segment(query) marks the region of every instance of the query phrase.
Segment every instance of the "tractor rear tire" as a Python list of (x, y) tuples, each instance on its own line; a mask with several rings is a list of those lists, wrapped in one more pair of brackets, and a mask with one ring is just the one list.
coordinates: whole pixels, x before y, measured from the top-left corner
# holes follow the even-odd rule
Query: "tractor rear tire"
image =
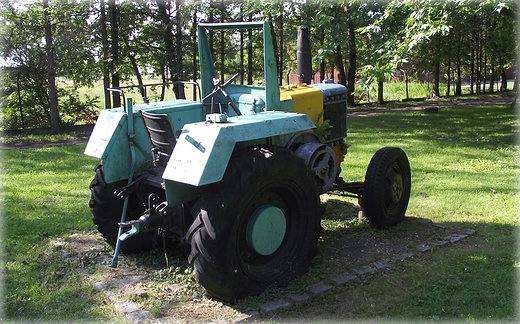
[(361, 203), (367, 218), (372, 225), (378, 227), (382, 227), (393, 226), (399, 223), (404, 217), (409, 201), (411, 186), (411, 177), (409, 161), (405, 153), (402, 149), (393, 147), (384, 147), (376, 152), (372, 158), (367, 169)]
[[(119, 228), (124, 200), (114, 196), (114, 191), (126, 185), (127, 181), (124, 180), (113, 183), (106, 183), (104, 179), (103, 167), (100, 162), (95, 169), (95, 177), (91, 182), (89, 188), (91, 191), (91, 197), (89, 203), (90, 208), (93, 215), (93, 221), (98, 230), (109, 244), (114, 248), (116, 244)], [(155, 240), (153, 232), (141, 232), (136, 235), (129, 238), (121, 242), (120, 247), (123, 252), (128, 253), (136, 253), (151, 249)], [(135, 195), (130, 195), (127, 210), (126, 220), (134, 220), (139, 218), (144, 212), (145, 208)]]
[(276, 146), (248, 147), (234, 154), (221, 181), (207, 187), (193, 209), (195, 219), (186, 236), (187, 240), (191, 242), (191, 252), (188, 260), (195, 270), (195, 278), (205, 289), (208, 295), (230, 302), (246, 296), (258, 295), (271, 286), (283, 286), (296, 277), (306, 272), (313, 258), (317, 253), (317, 242), (323, 231), (320, 222), (324, 210), (320, 202), (318, 188), (314, 179), (314, 175), (301, 159), (288, 149)]

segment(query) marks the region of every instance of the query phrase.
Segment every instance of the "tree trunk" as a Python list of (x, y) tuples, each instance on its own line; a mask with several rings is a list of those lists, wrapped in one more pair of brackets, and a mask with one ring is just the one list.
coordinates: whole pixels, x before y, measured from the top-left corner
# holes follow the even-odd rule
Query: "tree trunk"
[(405, 98), (408, 99), (409, 99), (409, 77), (407, 72), (403, 70), (405, 74)]
[(439, 97), (439, 93), (440, 75), (440, 62), (437, 60), (438, 61), (434, 63), (434, 70), (433, 72), (434, 76), (434, 80), (432, 86), (432, 97), (435, 98)]
[(122, 31), (121, 35), (128, 53), (128, 57), (134, 70), (134, 72), (138, 81), (139, 89), (141, 95), (144, 102), (148, 104), (148, 99), (146, 95), (146, 90), (144, 86), (143, 80), (135, 57), (132, 53), (128, 39), (128, 38), (124, 33), (124, 31)]
[[(475, 73), (475, 50), (473, 46), (471, 49), (470, 69), (470, 95), (473, 95), (474, 93)], [(473, 32), (473, 40), (475, 36), (475, 32)]]
[(158, 7), (159, 18), (160, 18), (164, 47), (165, 45), (164, 61), (167, 71), (167, 81), (174, 81), (174, 72), (175, 68), (174, 61), (174, 47), (173, 36), (170, 18), (169, 17), (168, 12), (170, 9), (170, 2), (163, 0), (156, 0)]
[(51, 130), (52, 134), (58, 134), (60, 131), (60, 119), (58, 109), (57, 90), (56, 86), (55, 73), (55, 62), (53, 42), (52, 34), (52, 30), (51, 19), (49, 9), (49, 0), (44, 0), (43, 5), (44, 9), (45, 27), (44, 25), (45, 33), (45, 38), (46, 42), (45, 47), (47, 59), (47, 76), (48, 82), (49, 102), (50, 116)]
[(519, 84), (520, 70), (520, 66), (517, 66), (516, 70), (514, 83), (513, 88), (513, 92), (514, 90), (517, 94), (518, 96), (519, 88)]
[(347, 97), (348, 105), (353, 106), (355, 103), (354, 96), (355, 86), (355, 82), (357, 66), (357, 52), (355, 27), (351, 17), (348, 21), (348, 26), (349, 48), (349, 57), (348, 80), (348, 93)]
[[(197, 60), (198, 47), (197, 46), (197, 11), (198, 10), (194, 9), (193, 15), (192, 36), (191, 34), (193, 46), (192, 47), (192, 52), (193, 78), (192, 82), (197, 82), (198, 75)], [(193, 86), (193, 100), (196, 100), (198, 94), (196, 86)], [(198, 98), (199, 100), (203, 98)]]
[(384, 102), (383, 96), (384, 92), (384, 81), (378, 81), (377, 84), (377, 103), (379, 104), (383, 104)]
[[(325, 61), (323, 60), (321, 60), (319, 67), (320, 78), (320, 82), (323, 82), (325, 78)], [(319, 34), (320, 48), (324, 48), (325, 33), (322, 27), (318, 27), (320, 28)]]
[(501, 85), (500, 90), (501, 92), (505, 92), (508, 90), (507, 87), (507, 78), (505, 68), (503, 64), (502, 63), (500, 68), (501, 70), (501, 75), (500, 73), (501, 79)]
[(17, 91), (18, 107), (20, 112), (21, 126), (22, 129), (25, 129), (25, 124), (24, 120), (23, 107), (21, 96), (20, 79), (20, 71), (18, 71), (17, 74), (16, 83)]
[(451, 85), (451, 58), (452, 57), (448, 58), (447, 71), (447, 78), (446, 93), (445, 95), (447, 99), (450, 95)]
[(495, 69), (493, 63), (490, 67), (490, 80), (489, 89), (489, 93), (492, 94), (494, 93), (495, 79)]
[[(119, 64), (118, 27), (118, 17), (117, 8), (115, 0), (109, 0), (109, 9), (111, 32), (111, 45), (111, 61), (110, 68), (112, 75), (112, 87), (116, 88), (120, 86), (120, 83), (118, 70)], [(121, 107), (121, 99), (119, 93), (113, 92), (113, 107)]]
[(457, 52), (456, 72), (456, 79), (455, 96), (461, 96), (462, 94), (462, 85), (461, 68), (460, 49), (460, 45)]
[(335, 49), (334, 57), (335, 65), (338, 71), (339, 76), (337, 77), (339, 78), (338, 83), (339, 83), (346, 86), (346, 76), (341, 47), (338, 44)]
[(483, 73), (482, 80), (482, 92), (485, 93), (486, 93), (486, 89), (487, 73), (487, 53), (485, 53), (483, 54), (484, 60), (482, 66)]
[[(164, 83), (168, 82), (167, 72), (167, 68), (164, 62), (161, 62), (160, 64), (161, 78), (162, 82)], [(163, 101), (165, 97), (166, 86), (164, 84), (161, 88), (161, 91), (160, 100)]]
[(107, 89), (110, 87), (109, 58), (109, 47), (107, 29), (106, 11), (105, 0), (100, 0), (100, 20), (101, 38), (102, 46), (103, 68), (103, 85), (104, 95), (105, 109), (111, 108), (111, 102), (110, 93)]
[[(183, 61), (182, 56), (183, 49), (182, 38), (182, 30), (183, 26), (182, 21), (181, 8), (184, 2), (183, 0), (175, 0), (176, 8), (176, 36), (175, 34), (176, 42), (176, 55), (174, 63), (175, 63), (175, 70), (173, 78), (174, 81), (180, 81), (184, 79), (183, 73), (184, 69)], [(186, 98), (183, 84), (179, 84), (174, 86), (174, 91), (177, 99), (184, 99)]]
[(457, 43), (456, 60), (455, 65), (456, 74), (455, 87), (455, 91), (454, 95), (457, 96), (461, 96), (462, 92), (462, 88), (461, 69), (461, 41), (459, 36), (459, 40)]
[(482, 75), (481, 71), (482, 65), (482, 52), (481, 39), (481, 35), (479, 31), (477, 34), (477, 47), (476, 51), (477, 55), (476, 66), (476, 94), (479, 95), (481, 94), (481, 87)]

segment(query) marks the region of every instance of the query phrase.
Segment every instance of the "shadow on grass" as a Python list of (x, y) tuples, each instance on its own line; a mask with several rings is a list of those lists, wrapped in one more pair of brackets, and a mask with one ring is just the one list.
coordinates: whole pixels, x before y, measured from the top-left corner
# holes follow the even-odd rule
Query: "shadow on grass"
[[(415, 255), (404, 260), (391, 262), (389, 267), (359, 278), (343, 286), (337, 286), (325, 295), (315, 296), (308, 302), (294, 303), (290, 309), (279, 312), (273, 319), (283, 321), (312, 322), (319, 320), (342, 321), (350, 319), (445, 319), (449, 320), (472, 319), (511, 319), (514, 314), (514, 284), (515, 280), (514, 255), (514, 227), (508, 225), (455, 222), (436, 224), (422, 218), (409, 215), (397, 226), (385, 229), (377, 229), (370, 226), (366, 220), (358, 220), (356, 204), (333, 198), (324, 203), (328, 211), (324, 216), (322, 223), (326, 229), (319, 243), (319, 253), (314, 259), (308, 273), (294, 280), (286, 288), (270, 290), (259, 296), (247, 298), (232, 305), (215, 306), (246, 312), (259, 309), (262, 303), (275, 299), (283, 298), (289, 293), (308, 293), (305, 287), (320, 282), (331, 284), (332, 277), (381, 260), (392, 260), (393, 256), (411, 253)], [(114, 272), (106, 263), (97, 263), (101, 259), (94, 259), (88, 264), (82, 264), (82, 254), (64, 259), (59, 249), (54, 249), (45, 235), (40, 237), (44, 247), (36, 258), (22, 258), (18, 267), (10, 267), (6, 302), (8, 318), (15, 319), (75, 320), (82, 318), (90, 320), (113, 319), (113, 306), (118, 300), (107, 300), (92, 288), (93, 282), (87, 279), (96, 271)], [(125, 268), (144, 275), (151, 286), (166, 290), (168, 294), (163, 296), (153, 292), (147, 293), (154, 298), (141, 300), (144, 309), (150, 309), (155, 305), (164, 303), (160, 316), (171, 314), (179, 307), (197, 307), (191, 300), (190, 294), (200, 294), (201, 290), (183, 270), (189, 269), (186, 259), (170, 254), (170, 265), (179, 270), (173, 273), (167, 271), (163, 253), (158, 249), (153, 251), (134, 255), (122, 256), (121, 271)], [(460, 241), (437, 246), (430, 244), (467, 228), (475, 230), (474, 234)], [(424, 253), (416, 248), (429, 244), (432, 248)], [(174, 303), (175, 290), (183, 292)], [(108, 256), (111, 251), (100, 251)], [(39, 295), (47, 297), (42, 299), (34, 298)], [(193, 314), (195, 321), (199, 315)]]
[[(516, 280), (515, 255), (515, 239), (516, 229), (513, 225), (487, 223), (447, 222), (438, 224), (422, 218), (409, 215), (395, 227), (378, 229), (367, 226), (366, 221), (346, 220), (346, 226), (327, 229), (320, 244), (320, 253), (315, 259), (308, 274), (299, 279), (307, 283), (318, 282), (333, 284), (330, 278), (343, 273), (356, 274), (356, 270), (363, 266), (372, 266), (374, 262), (391, 260), (388, 267), (366, 275), (358, 275), (358, 279), (352, 281), (343, 286), (336, 286), (325, 295), (316, 296), (309, 301), (299, 304), (277, 314), (272, 320), (296, 322), (371, 320), (511, 320), (515, 315), (515, 284)], [(460, 233), (466, 233), (470, 228), (474, 233), (458, 240)], [(345, 203), (343, 208), (355, 208), (351, 203)], [(403, 260), (395, 259), (395, 256), (407, 256)]]

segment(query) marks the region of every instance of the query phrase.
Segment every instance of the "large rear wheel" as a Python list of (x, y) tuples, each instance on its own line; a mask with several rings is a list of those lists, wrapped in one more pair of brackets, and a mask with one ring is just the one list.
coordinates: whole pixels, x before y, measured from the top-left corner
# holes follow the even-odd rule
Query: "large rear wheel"
[(281, 286), (307, 271), (312, 259), (317, 253), (317, 241), (323, 230), (320, 225), (323, 209), (320, 203), (318, 189), (313, 174), (300, 158), (288, 149), (274, 146), (248, 147), (232, 156), (222, 181), (208, 187), (195, 206), (195, 221), (188, 231), (187, 237), (192, 246), (189, 262), (195, 269), (197, 281), (205, 288), (208, 294), (227, 301), (232, 301), (246, 296), (259, 294), (271, 285)]
[(405, 153), (402, 149), (394, 147), (386, 147), (377, 151), (372, 158), (367, 169), (364, 186), (363, 195), (361, 201), (365, 214), (371, 224), (380, 227), (393, 226), (400, 222), (404, 217), (409, 201), (411, 186), (411, 177), (409, 161)]
[[(98, 230), (109, 244), (113, 247), (116, 245), (119, 228), (124, 200), (114, 197), (114, 191), (126, 185), (127, 181), (120, 181), (113, 183), (106, 183), (104, 179), (103, 166), (100, 162), (95, 169), (95, 177), (91, 182), (89, 188), (91, 191), (91, 197), (89, 203), (90, 208), (93, 215), (93, 221)], [(141, 232), (136, 235), (129, 238), (121, 242), (121, 250), (127, 253), (135, 253), (151, 249), (154, 241), (154, 232)], [(126, 220), (134, 220), (139, 218), (145, 212), (145, 207), (135, 195), (130, 195), (127, 209)]]

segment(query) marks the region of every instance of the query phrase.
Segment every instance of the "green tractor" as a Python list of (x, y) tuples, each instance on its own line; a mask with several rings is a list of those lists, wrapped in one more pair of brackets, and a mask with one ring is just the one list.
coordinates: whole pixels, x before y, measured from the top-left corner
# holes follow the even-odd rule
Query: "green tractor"
[[(368, 167), (364, 182), (345, 182), (339, 176), (346, 151), (346, 87), (334, 83), (279, 85), (271, 32), (268, 22), (198, 24), (198, 38), (200, 69), (200, 86), (193, 82), (176, 82), (176, 86), (189, 84), (195, 88), (195, 100), (182, 99), (136, 104), (125, 96), (125, 88), (110, 89), (123, 95), (124, 107), (102, 110), (84, 153), (100, 159), (90, 186), (91, 193), (90, 206), (97, 229), (115, 249), (112, 266), (117, 266), (118, 251), (137, 252), (149, 249), (158, 241), (169, 247), (189, 250), (188, 262), (194, 267), (196, 279), (210, 295), (228, 301), (259, 294), (272, 285), (281, 286), (307, 271), (312, 259), (317, 253), (317, 242), (323, 230), (320, 224), (324, 209), (320, 202), (320, 195), (326, 192), (335, 192), (357, 197), (370, 223), (379, 227), (394, 226), (404, 217), (409, 198), (411, 184), (410, 167), (406, 154), (399, 148), (385, 147), (375, 153)], [(235, 84), (238, 73), (225, 82), (217, 79), (208, 39), (211, 32), (242, 32), (248, 30), (258, 33), (263, 40), (263, 85)], [(141, 93), (146, 93), (146, 86), (140, 86)]]

